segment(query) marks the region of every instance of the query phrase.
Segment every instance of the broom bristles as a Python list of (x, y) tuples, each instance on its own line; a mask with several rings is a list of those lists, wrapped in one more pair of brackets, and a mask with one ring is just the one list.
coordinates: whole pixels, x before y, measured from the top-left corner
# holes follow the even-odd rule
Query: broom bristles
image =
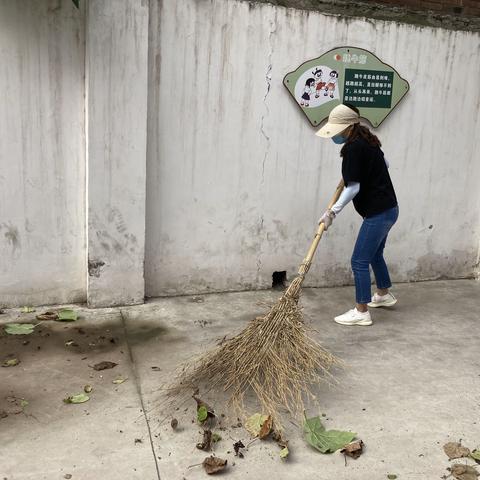
[(174, 394), (205, 381), (211, 389), (220, 389), (228, 394), (229, 398), (228, 402), (237, 414), (244, 415), (246, 411), (245, 405), (246, 397), (252, 393), (257, 397), (262, 412), (271, 415), (277, 429), (282, 430), (281, 412), (285, 410), (297, 418), (304, 412), (306, 400), (315, 398), (314, 387), (324, 380), (332, 384), (333, 377), (329, 371), (333, 365), (341, 365), (341, 361), (315, 341), (312, 334), (313, 330), (304, 323), (299, 300), (302, 282), (309, 266), (302, 264), (299, 274), (292, 282), (285, 293), (266, 315), (256, 318), (249, 322), (244, 330), (203, 355), (196, 361), (185, 366), (182, 373), (178, 377), (170, 392)]

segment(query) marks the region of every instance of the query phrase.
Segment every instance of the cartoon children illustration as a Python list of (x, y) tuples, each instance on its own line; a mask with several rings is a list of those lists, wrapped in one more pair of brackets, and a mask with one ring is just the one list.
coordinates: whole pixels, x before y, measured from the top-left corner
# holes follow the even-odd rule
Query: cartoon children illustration
[(330, 98), (334, 98), (334, 94), (336, 86), (338, 79), (338, 72), (334, 70), (333, 69), (330, 73), (330, 77), (325, 87), (325, 91), (324, 96), (326, 96), (330, 93)]
[(313, 78), (308, 78), (305, 84), (304, 92), (303, 93), (301, 97), (300, 105), (302, 106), (309, 107), (310, 97), (314, 92), (315, 83), (315, 79)]
[(324, 88), (326, 84), (323, 80), (323, 72), (320, 68), (316, 68), (315, 71), (312, 71), (313, 76), (314, 74), (315, 80), (315, 98), (319, 98), (320, 94), (320, 93)]

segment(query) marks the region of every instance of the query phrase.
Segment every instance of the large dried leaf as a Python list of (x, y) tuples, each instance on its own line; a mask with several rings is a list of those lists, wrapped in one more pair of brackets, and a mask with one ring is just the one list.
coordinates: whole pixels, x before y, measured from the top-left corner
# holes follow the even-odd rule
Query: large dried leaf
[(33, 333), (35, 326), (34, 324), (21, 323), (12, 323), (5, 325), (4, 329), (6, 334), (15, 335), (24, 335)]
[(227, 464), (227, 460), (224, 460), (218, 457), (211, 456), (206, 458), (205, 458), (202, 464), (207, 474), (214, 474), (220, 472), (224, 470)]
[(466, 447), (462, 446), (460, 442), (447, 442), (443, 447), (444, 451), (449, 458), (450, 459), (456, 459), (464, 457), (468, 457), (470, 454), (470, 450)]
[(321, 422), (320, 418), (318, 416), (309, 419), (305, 418), (304, 425), (304, 433), (306, 441), (314, 448), (323, 453), (332, 453), (344, 447), (354, 439), (357, 434), (353, 432), (332, 430), (327, 431)]

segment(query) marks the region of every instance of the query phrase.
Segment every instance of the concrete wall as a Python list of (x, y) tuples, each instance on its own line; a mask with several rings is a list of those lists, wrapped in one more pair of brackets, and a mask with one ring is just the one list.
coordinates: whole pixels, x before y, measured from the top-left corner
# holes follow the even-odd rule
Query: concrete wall
[[(15, 305), (86, 301), (92, 306), (137, 303), (149, 296), (270, 287), (272, 272), (286, 270), (291, 278), (306, 252), (320, 216), (341, 175), (337, 146), (316, 137), (281, 83), (284, 75), (303, 62), (339, 45), (349, 44), (370, 49), (410, 80), (412, 90), (379, 130), (400, 202), (401, 216), (386, 250), (395, 281), (466, 277), (477, 274), (480, 254), (480, 196), (476, 184), (480, 169), (475, 157), (480, 145), (478, 78), (480, 74), (479, 34), (419, 27), (386, 21), (354, 19), (233, 0), (131, 0), (121, 2), (90, 0), (78, 11), (70, 0), (6, 0), (0, 3), (0, 91), (2, 110), (0, 117), (0, 304)], [(325, 237), (307, 281), (311, 285), (338, 285), (352, 282), (349, 260), (360, 219), (349, 206)]]
[(147, 106), (148, 0), (131, 0), (120, 2), (97, 0), (88, 0), (86, 21), (87, 29), (87, 100), (88, 214), (88, 305), (93, 306), (103, 306), (140, 303), (144, 301), (144, 277), (143, 273), (145, 234), (145, 187)]
[(3, 0), (0, 4), (0, 138), (0, 305), (21, 305), (80, 301), (85, 298), (85, 225), (84, 68), (83, 18), (71, 1)]
[[(478, 261), (480, 197), (477, 186), (480, 170), (476, 154), (480, 146), (479, 35), (380, 21), (348, 19), (266, 5), (232, 1), (152, 0), (150, 15), (150, 70), (147, 181), (146, 291), (149, 296), (223, 290), (269, 287), (273, 271), (286, 270), (291, 277), (307, 251), (315, 226), (340, 176), (339, 149), (332, 142), (318, 139), (289, 97), (282, 83), (283, 76), (303, 62), (341, 44), (367, 48), (398, 70), (411, 83), (411, 91), (378, 131), (391, 166), (391, 175), (397, 190), (401, 212), (386, 252), (395, 282), (473, 276)], [(309, 285), (337, 285), (351, 282), (349, 261), (360, 219), (349, 206), (322, 241), (316, 262), (308, 278)]]

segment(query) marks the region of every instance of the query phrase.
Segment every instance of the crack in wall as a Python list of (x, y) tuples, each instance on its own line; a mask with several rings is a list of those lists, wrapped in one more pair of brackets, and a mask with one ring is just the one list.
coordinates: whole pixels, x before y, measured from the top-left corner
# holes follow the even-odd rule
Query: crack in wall
[[(271, 139), (265, 130), (265, 119), (269, 116), (270, 112), (267, 100), (271, 89), (272, 73), (273, 66), (272, 59), (274, 51), (274, 48), (272, 39), (277, 30), (277, 17), (278, 13), (275, 9), (275, 15), (273, 21), (270, 21), (270, 29), (268, 37), (269, 52), (267, 58), (267, 69), (265, 74), (266, 90), (263, 98), (264, 112), (261, 118), (260, 130), (266, 142), (266, 146), (262, 163), (261, 186), (263, 187), (265, 180), (265, 167), (271, 145)], [(258, 286), (260, 282), (260, 274), (262, 266), (262, 262), (261, 258), (262, 252), (260, 243), (256, 264), (257, 271), (256, 280)], [(264, 228), (264, 218), (263, 214), (260, 218), (258, 232), (260, 235)]]
[(270, 110), (268, 106), (267, 99), (271, 89), (272, 71), (273, 67), (272, 62), (272, 58), (274, 49), (272, 39), (277, 30), (277, 12), (275, 12), (274, 20), (270, 22), (270, 29), (268, 38), (269, 48), (269, 52), (267, 58), (267, 70), (265, 74), (266, 85), (266, 89), (263, 101), (265, 109), (265, 113), (262, 115), (261, 120), (260, 130), (266, 141), (266, 146), (264, 156), (262, 163), (262, 176), (261, 185), (264, 185), (265, 175), (265, 166), (271, 144), (270, 136), (266, 132), (264, 127), (265, 125), (265, 119), (269, 116)]

